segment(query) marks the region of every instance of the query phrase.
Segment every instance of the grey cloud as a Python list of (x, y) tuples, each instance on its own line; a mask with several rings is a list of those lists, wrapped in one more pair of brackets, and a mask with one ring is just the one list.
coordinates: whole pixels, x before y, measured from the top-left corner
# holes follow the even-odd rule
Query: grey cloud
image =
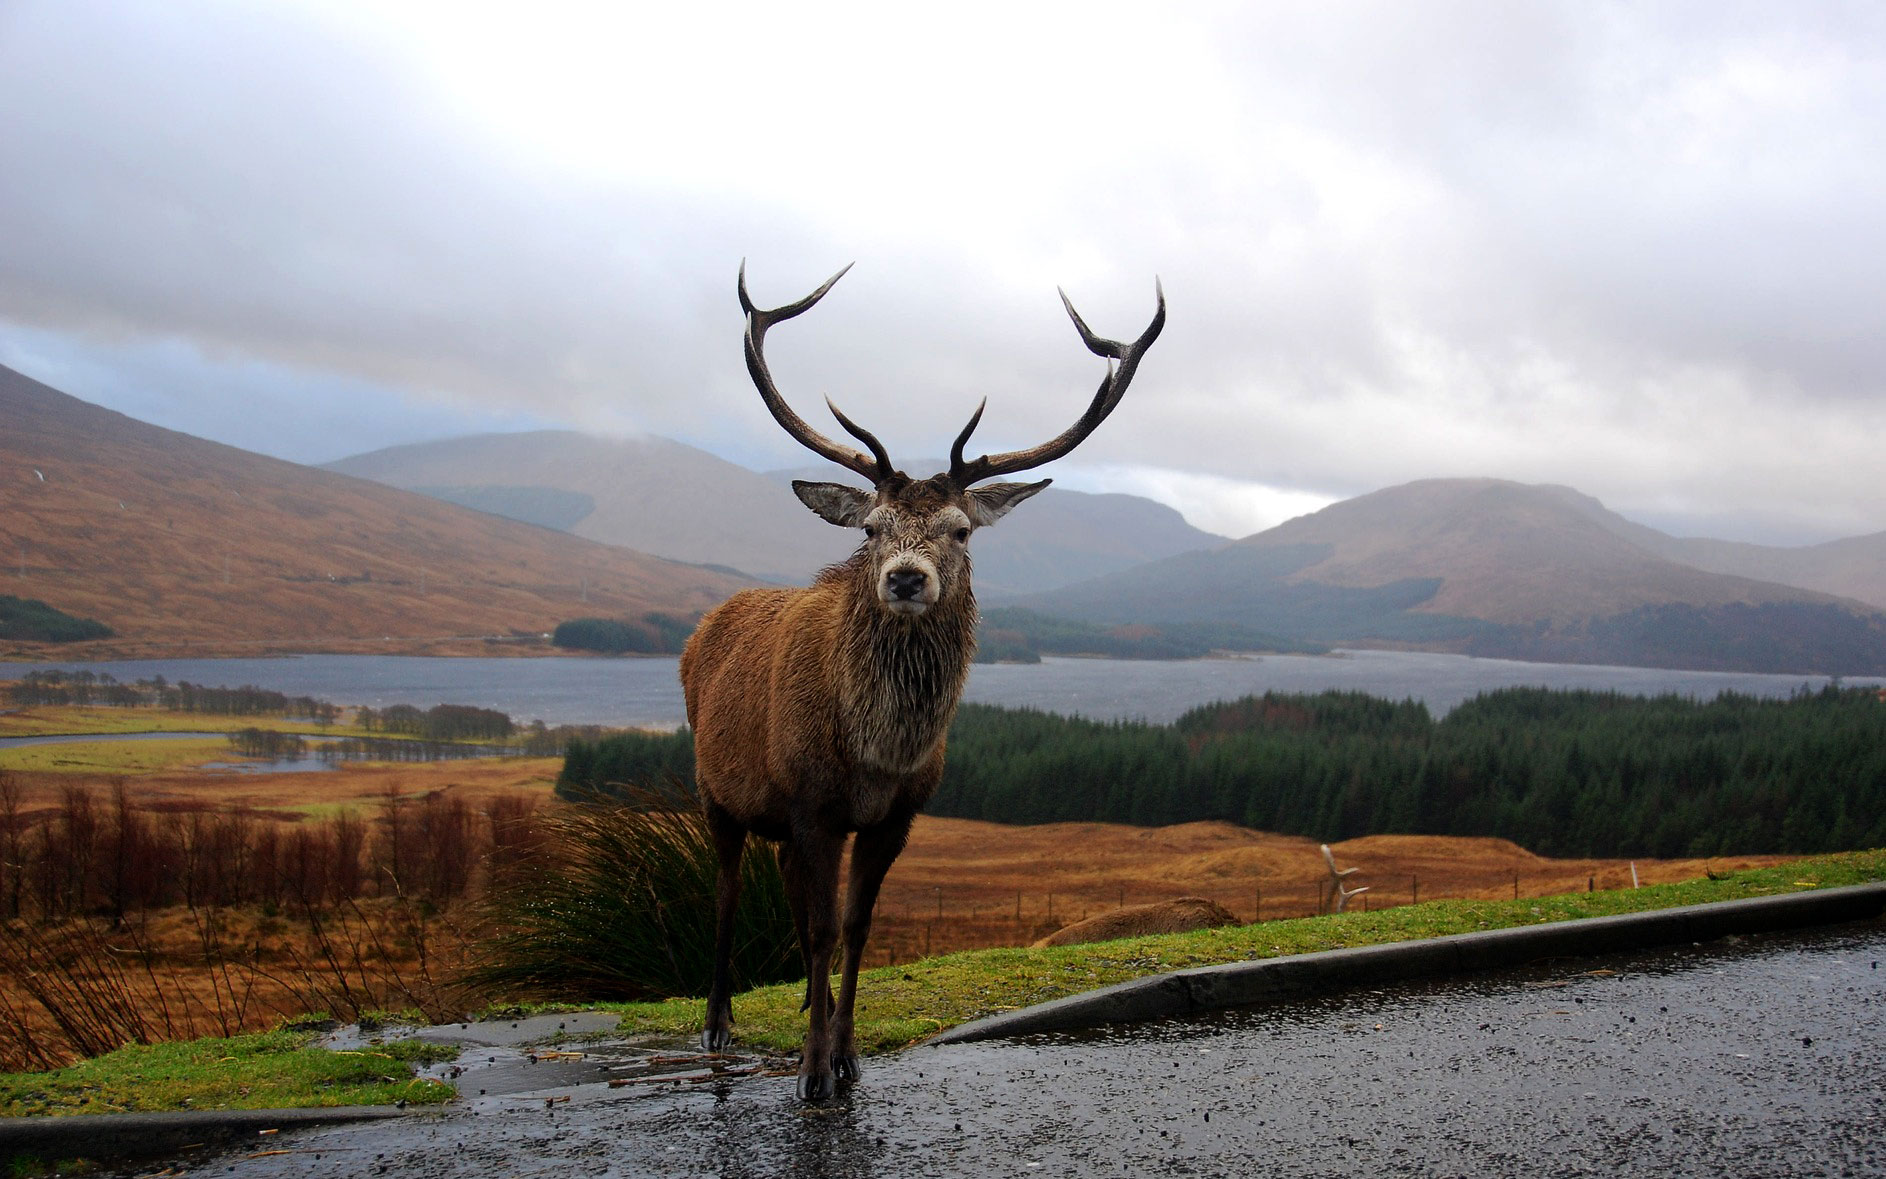
[[(1886, 526), (1886, 491), (1853, 466), (1886, 362), (1880, 271), (1886, 186), (1886, 17), (1865, 6), (1430, 4), (1246, 6), (1173, 15), (1191, 83), (1134, 73), (1132, 47), (1015, 116), (1039, 136), (1064, 123), (1077, 151), (1044, 140), (987, 148), (941, 124), (910, 125), (952, 146), (909, 174), (749, 176), (730, 186), (617, 173), (580, 176), (523, 163), (427, 85), (399, 44), (287, 7), (27, 4), (0, 9), (0, 103), (29, 115), (0, 124), (0, 217), (22, 231), (0, 236), (0, 319), (73, 342), (180, 340), (209, 369), (252, 361), (431, 400), (446, 423), (515, 415), (674, 434), (754, 464), (800, 462), (753, 397), (740, 361), (732, 273), (743, 255), (761, 303), (795, 299), (848, 260), (860, 263), (821, 308), (768, 341), (780, 384), (809, 417), (827, 393), (903, 455), (939, 452), (982, 395), (991, 405), (977, 443), (991, 449), (1039, 441), (1077, 415), (1100, 373), (1063, 318), (1051, 286), (1060, 280), (1098, 331), (1134, 335), (1150, 315), (1152, 275), (1163, 276), (1174, 314), (1137, 390), (1076, 458), (1096, 468), (1141, 465), (1337, 495), (1429, 475), (1494, 474), (1569, 482), (1625, 508), (1764, 530)], [(829, 104), (795, 118), (756, 86), (750, 127), (704, 124), (713, 152), (741, 152), (744, 134), (825, 162), (880, 150)], [(1105, 87), (1120, 87), (1145, 116), (1125, 130), (1082, 123)], [(621, 137), (594, 150), (632, 161), (646, 120), (686, 117), (681, 109), (621, 111)], [(966, 178), (969, 206), (935, 209), (924, 187)], [(856, 219), (860, 175), (880, 216)], [(1791, 423), (1816, 449), (1776, 445)], [(281, 405), (309, 400), (284, 382)]]

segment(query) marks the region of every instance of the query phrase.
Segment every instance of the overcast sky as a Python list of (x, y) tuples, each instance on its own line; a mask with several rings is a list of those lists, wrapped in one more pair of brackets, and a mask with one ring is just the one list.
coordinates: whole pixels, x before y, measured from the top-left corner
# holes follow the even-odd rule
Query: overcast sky
[(665, 434), (758, 468), (804, 464), (755, 396), (739, 357), (738, 264), (762, 306), (795, 300), (849, 261), (858, 265), (815, 311), (772, 332), (767, 351), (782, 391), (823, 430), (827, 393), (903, 457), (938, 455), (984, 394), (980, 449), (1041, 442), (1078, 416), (1101, 376), (1054, 297), (1059, 284), (1101, 335), (1137, 336), (1163, 279), (1171, 320), (1119, 410), (1077, 453), (1046, 471), (1069, 487), (1149, 493), (1215, 531), (1241, 536), (1347, 496), (1418, 478), (1480, 475), (1573, 485), (1632, 517), (1676, 532), (1791, 543), (1886, 530), (1886, 225), (1886, 5), (1509, 3), (664, 5), (0, 0), (0, 361), (75, 395), (175, 429), (306, 462), (458, 433), (550, 427)]

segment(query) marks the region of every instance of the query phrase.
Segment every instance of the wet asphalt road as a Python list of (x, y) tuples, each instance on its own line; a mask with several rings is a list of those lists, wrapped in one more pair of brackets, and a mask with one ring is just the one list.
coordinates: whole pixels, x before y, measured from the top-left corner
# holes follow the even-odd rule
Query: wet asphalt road
[(185, 1173), (241, 1176), (659, 1176), (1250, 1175), (1281, 1176), (1886, 1176), (1886, 927), (1874, 922), (1602, 960), (1566, 960), (1520, 970), (1138, 1027), (911, 1051), (874, 1062), (850, 1094), (819, 1108), (797, 1103), (791, 1078), (759, 1076), (690, 1087), (569, 1085), (533, 1095), (472, 1100), (450, 1113), (282, 1135), (262, 1158), (236, 1154), (198, 1160)]

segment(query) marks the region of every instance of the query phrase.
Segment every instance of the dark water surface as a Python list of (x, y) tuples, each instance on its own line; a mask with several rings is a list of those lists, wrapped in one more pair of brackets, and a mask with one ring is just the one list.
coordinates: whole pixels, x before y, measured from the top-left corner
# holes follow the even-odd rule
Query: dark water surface
[(346, 1175), (481, 1176), (1013, 1176), (1878, 1176), (1886, 1173), (1886, 924), (1867, 923), (1613, 958), (1563, 960), (1515, 971), (1342, 994), (1323, 1000), (1081, 1034), (919, 1049), (867, 1062), (863, 1081), (821, 1107), (797, 1103), (791, 1076), (613, 1089), (595, 1082), (476, 1100), (436, 1115), (280, 1136), (267, 1156), (205, 1158), (186, 1173), (254, 1177)]
[[(1680, 671), (1621, 667), (1540, 664), (1415, 652), (1356, 651), (1321, 657), (1277, 655), (1246, 659), (1147, 661), (1050, 658), (1037, 665), (978, 665), (971, 671), (967, 700), (1105, 719), (1143, 719), (1163, 723), (1200, 704), (1268, 691), (1354, 690), (1393, 699), (1418, 698), (1438, 716), (1479, 693), (1513, 685), (1610, 690), (1637, 695), (1675, 693), (1710, 698), (1727, 691), (1775, 697), (1823, 685), (1828, 677)], [(124, 682), (156, 676), (214, 686), (250, 685), (347, 705), (460, 704), (497, 709), (520, 721), (540, 718), (548, 723), (674, 727), (685, 719), (674, 658), (465, 658), (313, 655), (276, 658), (21, 664), (0, 663), (0, 679), (17, 678), (34, 669), (106, 672)], [(1886, 679), (1854, 679), (1846, 682), (1886, 685)]]

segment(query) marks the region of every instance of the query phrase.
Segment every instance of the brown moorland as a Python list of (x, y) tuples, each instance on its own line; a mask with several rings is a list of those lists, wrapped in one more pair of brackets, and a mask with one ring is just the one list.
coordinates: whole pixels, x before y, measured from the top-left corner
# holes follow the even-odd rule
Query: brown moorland
[[(910, 842), (885, 882), (878, 929), (929, 930), (935, 952), (1013, 942), (984, 940), (981, 926), (1015, 921), (1019, 893), (1023, 923), (1030, 929), (1051, 921), (1054, 928), (1119, 905), (1197, 895), (1224, 905), (1245, 920), (1293, 917), (1317, 913), (1330, 878), (1317, 841), (1211, 821), (1147, 828), (1107, 823), (1060, 823), (1026, 826), (919, 815)], [(1345, 886), (1371, 888), (1351, 906), (1377, 908), (1420, 900), (1512, 897), (1516, 879), (1522, 896), (1630, 886), (1633, 863), (1643, 885), (1782, 863), (1794, 857), (1766, 855), (1674, 860), (1556, 859), (1539, 856), (1504, 838), (1375, 834), (1330, 845), (1341, 867), (1358, 869)], [(162, 811), (188, 806), (238, 809), (293, 822), (353, 810), (365, 816), (393, 797), (455, 797), (478, 809), (500, 795), (521, 794), (549, 804), (561, 760), (521, 758), (422, 763), (346, 765), (322, 772), (261, 774), (180, 770), (136, 777), (128, 785), (139, 805)], [(51, 807), (71, 780), (67, 775), (15, 773), (29, 808)]]
[[(872, 958), (894, 943), (896, 959), (984, 946), (1021, 944), (1090, 915), (1124, 905), (1196, 895), (1217, 901), (1246, 921), (1314, 915), (1325, 904), (1330, 878), (1317, 841), (1209, 821), (1149, 829), (1111, 823), (1054, 823), (1027, 827), (920, 814), (907, 848), (884, 883)], [(1375, 834), (1330, 845), (1340, 867), (1359, 869), (1344, 886), (1370, 888), (1351, 908), (1378, 908), (1435, 899), (1490, 899), (1631, 886), (1633, 865), (1641, 884), (1664, 883), (1786, 862), (1791, 856), (1751, 855), (1705, 859), (1556, 859), (1539, 856), (1504, 838)], [(351, 811), (367, 819), (390, 798), (455, 798), (479, 810), (501, 795), (521, 795), (550, 806), (561, 760), (524, 758), (401, 764), (345, 765), (323, 772), (263, 774), (182, 770), (139, 776), (128, 783), (137, 804), (158, 812), (199, 807), (239, 810), (292, 823)], [(72, 780), (68, 775), (14, 773), (29, 811), (51, 808)]]
[[(541, 636), (561, 621), (580, 616), (632, 616), (656, 610), (691, 617), (751, 582), (735, 573), (671, 561), (475, 511), (367, 481), (282, 461), (146, 424), (81, 401), (0, 366), (0, 594), (35, 599), (114, 628), (115, 639), (58, 645), (58, 658), (79, 659), (284, 652), (507, 653), (515, 643), (542, 654)], [(45, 658), (45, 644), (0, 643), (0, 657)]]
[[(19, 820), (64, 825), (74, 785), (88, 793), (100, 833), (109, 827), (119, 791), (158, 833), (208, 814), (240, 817), (248, 833), (281, 849), (270, 873), (306, 873), (297, 857), (313, 856), (320, 891), (342, 826), (350, 825), (367, 872), (346, 874), (366, 887), (314, 904), (296, 903), (294, 884), (278, 907), (180, 907), (146, 911), (121, 924), (96, 918), (10, 925), (5, 954), (16, 964), (62, 960), (68, 973), (121, 993), (120, 1011), (164, 1013), (163, 1038), (253, 1030), (302, 1011), (325, 1010), (352, 1016), (377, 1008), (416, 1008), (451, 1019), (486, 1000), (453, 981), (477, 943), (476, 895), (505, 862), (494, 855), (502, 818), (557, 804), (550, 791), (560, 762), (552, 758), (341, 767), (321, 772), (278, 774), (172, 771), (101, 783), (58, 772), (8, 775)], [(1077, 920), (1122, 906), (1194, 895), (1221, 903), (1242, 920), (1294, 917), (1319, 912), (1330, 877), (1317, 843), (1213, 822), (1152, 829), (1093, 823), (1018, 826), (923, 816), (886, 884), (869, 958), (872, 965), (973, 948), (1024, 945)], [(1344, 884), (1370, 887), (1350, 907), (1380, 908), (1421, 899), (1529, 896), (1629, 886), (1633, 867), (1645, 885), (1782, 862), (1792, 857), (1752, 856), (1703, 861), (1551, 860), (1504, 840), (1411, 836), (1373, 836), (1332, 845), (1340, 865), (1359, 869)], [(0, 1011), (12, 1029), (0, 1047), (5, 1068), (69, 1059), (75, 1048), (13, 978), (0, 971)], [(385, 881), (388, 823), (395, 815), (407, 844), (409, 887), (390, 893)], [(457, 885), (427, 889), (432, 843), (461, 822), (466, 834), (437, 845), (440, 854), (463, 861)], [(153, 1031), (103, 1024), (92, 1033), (107, 1044)], [(493, 857), (482, 867), (464, 858), (467, 846)]]

